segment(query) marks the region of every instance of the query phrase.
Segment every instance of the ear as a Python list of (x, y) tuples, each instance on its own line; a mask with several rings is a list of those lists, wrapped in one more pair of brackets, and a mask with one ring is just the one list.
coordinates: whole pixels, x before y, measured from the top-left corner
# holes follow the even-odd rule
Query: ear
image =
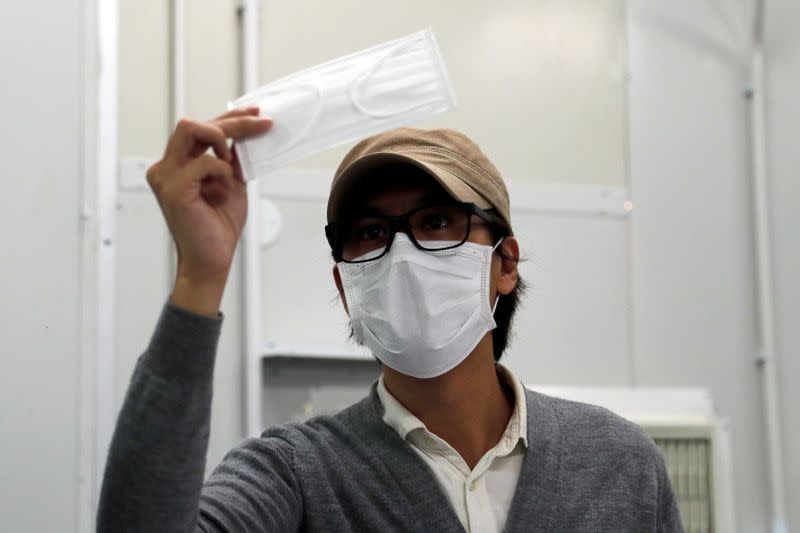
[(338, 265), (334, 264), (332, 270), (332, 272), (335, 284), (339, 293), (340, 299), (345, 309), (349, 316), (349, 311), (347, 305), (342, 283), (341, 276), (338, 270)]
[(498, 294), (503, 295), (507, 295), (517, 286), (518, 274), (517, 268), (519, 260), (519, 246), (517, 240), (512, 235), (504, 239), (496, 251), (500, 261), (500, 265), (496, 282), (496, 289)]

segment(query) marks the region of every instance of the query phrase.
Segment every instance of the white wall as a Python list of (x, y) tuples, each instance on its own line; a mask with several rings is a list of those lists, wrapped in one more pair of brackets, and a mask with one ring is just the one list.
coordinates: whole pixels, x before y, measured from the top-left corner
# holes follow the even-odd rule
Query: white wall
[[(296, 70), (432, 26), (456, 90), (460, 108), (444, 117), (435, 117), (421, 124), (429, 127), (445, 125), (467, 133), (494, 160), (507, 178), (545, 182), (624, 185), (626, 172), (625, 156), (624, 67), (625, 62), (623, 0), (506, 0), (500, 1), (462, 0), (457, 3), (411, 0), (401, 3), (390, 0), (340, 0), (334, 4), (321, 0), (264, 0), (262, 14), (261, 79), (265, 83)], [(336, 167), (347, 149), (343, 147), (310, 159), (303, 164), (314, 167)]]
[[(334, 10), (317, 0), (286, 2), (266, 0), (262, 8), (261, 79), (265, 83), (305, 67), (431, 26), (438, 40), (459, 101), (458, 110), (425, 120), (422, 126), (457, 128), (472, 137), (498, 166), (508, 182), (625, 186), (627, 176), (626, 145), (624, 2), (588, 0), (552, 1), (460, 2), (456, 12), (451, 4), (414, 1), (398, 6), (396, 2), (338, 1)], [(530, 197), (541, 190), (522, 186), (512, 196), (512, 219), (526, 260), (521, 270), (532, 283), (530, 295), (518, 318), (515, 339), (505, 361), (528, 383), (632, 383), (628, 306), (627, 231), (625, 218), (542, 212), (527, 207), (546, 203)], [(285, 228), (280, 240), (263, 253), (263, 332), (272, 340), (286, 343), (310, 341), (336, 346), (346, 338), (346, 317), (341, 311), (331, 279), (329, 253), (322, 239), (325, 198), (330, 177), (320, 188), (306, 176), (295, 178), (309, 189), (307, 196), (293, 192), (296, 202), (278, 201)], [(300, 162), (299, 167), (324, 167), (332, 174), (348, 147), (341, 147)], [(277, 187), (266, 183), (262, 186), (271, 192)], [(305, 294), (301, 303), (294, 295)]]
[(789, 522), (788, 531), (800, 531), (800, 508), (796, 505), (800, 500), (800, 460), (797, 455), (800, 444), (800, 418), (797, 407), (800, 403), (800, 280), (800, 209), (800, 181), (797, 176), (800, 165), (800, 151), (797, 146), (800, 133), (800, 36), (797, 29), (800, 18), (800, 4), (794, 0), (768, 0), (766, 12), (767, 97), (768, 172), (771, 190), (771, 221), (773, 230), (772, 243), (773, 249), (778, 363), (783, 421), (783, 446), (784, 474), (787, 487), (786, 499)]
[[(735, 510), (739, 531), (766, 531), (770, 522), (768, 472), (760, 378), (754, 355), (759, 345), (756, 312), (749, 123), (749, 105), (743, 94), (749, 83), (747, 46), (752, 20), (752, 2), (653, 2), (630, 0), (629, 5), (631, 79), (629, 97), (632, 196), (635, 207), (632, 225), (636, 381), (642, 384), (699, 385), (710, 387), (719, 413), (730, 418), (733, 441)], [(793, 503), (799, 501), (797, 461), (792, 457), (800, 428), (791, 403), (796, 401), (798, 336), (796, 330), (798, 284), (794, 279), (798, 260), (796, 163), (798, 63), (797, 10), (793, 2), (769, 2), (769, 122), (775, 255), (784, 424), (789, 510), (796, 515), (788, 530), (800, 529)]]
[[(117, 234), (120, 245), (117, 250), (117, 327), (115, 333), (117, 348), (115, 365), (117, 406), (121, 402), (137, 358), (146, 345), (161, 307), (166, 300), (170, 287), (168, 281), (168, 233), (155, 200), (142, 178), (143, 189), (137, 191), (119, 190), (117, 211)], [(169, 77), (168, 3), (157, 0), (119, 1), (119, 99), (118, 130), (119, 154), (123, 162), (129, 157), (154, 158), (162, 153), (166, 144), (168, 128), (172, 121), (170, 114)]]
[(80, 359), (80, 195), (83, 166), (83, 1), (68, 0), (48, 3), (5, 2), (0, 9), (0, 69), (3, 73), (1, 108), (4, 126), (0, 134), (0, 152), (3, 166), (0, 217), (4, 229), (0, 291), (0, 352), (3, 366), (0, 376), (0, 454), (3, 474), (0, 478), (0, 513), (4, 530), (21, 532), (76, 531), (78, 520), (78, 419)]
[[(123, 162), (128, 158), (158, 159), (161, 155), (174, 123), (171, 104), (170, 43), (171, 36), (170, 3), (159, 0), (122, 0), (120, 4), (120, 90), (119, 151)], [(171, 290), (169, 245), (170, 238), (155, 200), (142, 179), (140, 189), (124, 188), (119, 195), (118, 218), (118, 299), (117, 321), (116, 404), (121, 403), (135, 363), (148, 341), (158, 315)], [(184, 35), (185, 57), (184, 115), (200, 120), (207, 120), (225, 111), (226, 103), (240, 95), (236, 2), (229, 0), (215, 0), (201, 3), (185, 2)], [(213, 467), (243, 436), (242, 336), (240, 270), (238, 261), (233, 267), (222, 308), (227, 320), (220, 341), (215, 373), (215, 393), (212, 409), (212, 432), (209, 445), (208, 464)]]

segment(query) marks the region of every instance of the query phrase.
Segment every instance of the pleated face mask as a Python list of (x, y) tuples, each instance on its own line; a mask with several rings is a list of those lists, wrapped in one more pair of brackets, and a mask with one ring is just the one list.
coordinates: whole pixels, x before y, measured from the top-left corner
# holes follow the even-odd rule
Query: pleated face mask
[(352, 328), (357, 342), (366, 345), (379, 360), (396, 371), (418, 378), (430, 378), (444, 374), (466, 359), (485, 334), (496, 327), (493, 316), (497, 301), (492, 305), (489, 300), (492, 254), (501, 241), (492, 246), (467, 242), (456, 248), (434, 251), (420, 251), (404, 233), (398, 233), (387, 255), (374, 261), (358, 263), (337, 263), (343, 286)]
[(427, 29), (299, 72), (276, 81), (242, 97), (228, 105), (231, 109), (258, 105), (263, 115), (273, 117), (274, 124), (270, 131), (262, 135), (237, 142), (236, 148), (245, 179), (250, 180), (327, 149), (414, 122), (429, 115), (446, 111), (455, 107), (455, 97), (439, 50), (431, 30)]

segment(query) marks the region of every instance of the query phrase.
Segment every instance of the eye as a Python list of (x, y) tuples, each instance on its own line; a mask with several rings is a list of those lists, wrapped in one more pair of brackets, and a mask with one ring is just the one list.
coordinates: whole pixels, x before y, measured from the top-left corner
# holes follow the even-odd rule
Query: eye
[(354, 233), (357, 240), (361, 242), (366, 242), (385, 239), (386, 235), (386, 230), (382, 225), (376, 224), (370, 224), (357, 228)]
[(438, 213), (434, 214), (431, 214), (425, 217), (423, 221), (422, 228), (428, 231), (440, 231), (445, 229), (449, 226), (450, 222), (448, 217), (442, 213)]

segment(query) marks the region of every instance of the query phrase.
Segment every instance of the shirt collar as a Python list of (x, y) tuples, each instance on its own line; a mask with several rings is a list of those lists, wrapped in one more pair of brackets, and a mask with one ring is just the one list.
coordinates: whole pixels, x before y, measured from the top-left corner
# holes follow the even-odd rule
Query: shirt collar
[(508, 368), (501, 364), (497, 363), (498, 373), (500, 377), (513, 391), (515, 402), (514, 411), (510, 420), (503, 438), (513, 439), (514, 445), (520, 439), (526, 448), (528, 447), (527, 417), (527, 398), (526, 393), (521, 381)]
[[(500, 377), (513, 391), (515, 401), (513, 412), (500, 443), (513, 448), (520, 439), (524, 446), (528, 447), (527, 428), (527, 415), (526, 394), (521, 382), (508, 368), (498, 363), (496, 366)], [(424, 424), (401, 404), (385, 387), (383, 375), (378, 378), (377, 389), (377, 394), (384, 410), (383, 420), (385, 424), (392, 428), (404, 441), (410, 432), (417, 429), (427, 430)]]
[(414, 415), (403, 406), (385, 387), (383, 374), (378, 378), (377, 391), (378, 397), (384, 409), (383, 421), (397, 433), (402, 439), (406, 439), (408, 433), (415, 429), (427, 429), (423, 423)]

